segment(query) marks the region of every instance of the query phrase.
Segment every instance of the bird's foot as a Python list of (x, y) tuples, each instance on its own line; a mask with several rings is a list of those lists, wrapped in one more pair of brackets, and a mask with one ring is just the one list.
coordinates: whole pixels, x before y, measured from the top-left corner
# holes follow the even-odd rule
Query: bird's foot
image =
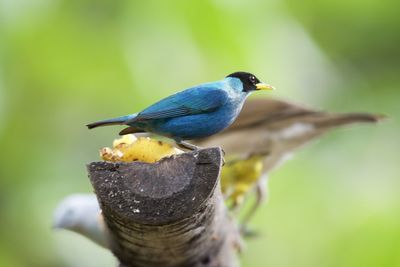
[(176, 144), (180, 147), (184, 149), (191, 150), (191, 151), (195, 151), (201, 149), (201, 147), (194, 145), (184, 141), (177, 141)]
[[(192, 151), (196, 151), (202, 149), (202, 147), (197, 146), (187, 142), (183, 141), (176, 141), (176, 144), (181, 148), (186, 149)], [(222, 166), (224, 166), (226, 162), (224, 156), (225, 156), (225, 152), (221, 147), (222, 154), (223, 152), (222, 162)]]
[(225, 166), (226, 163), (225, 158), (226, 153), (225, 152), (223, 148), (221, 146), (220, 150), (221, 148), (222, 156), (222, 166)]

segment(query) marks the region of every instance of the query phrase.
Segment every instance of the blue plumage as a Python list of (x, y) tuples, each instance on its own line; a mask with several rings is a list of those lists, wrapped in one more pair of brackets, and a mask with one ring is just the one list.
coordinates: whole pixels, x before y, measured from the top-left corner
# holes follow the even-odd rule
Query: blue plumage
[(252, 74), (243, 72), (237, 72), (228, 76), (224, 79), (220, 81), (204, 84), (184, 90), (159, 101), (138, 113), (107, 120), (94, 123), (87, 125), (89, 129), (105, 125), (125, 124), (131, 126), (120, 133), (123, 134), (137, 132), (149, 132), (168, 137), (173, 139), (178, 143), (182, 143), (183, 140), (188, 140), (210, 136), (228, 127), (237, 117), (248, 94), (254, 90), (267, 89), (273, 89), (270, 86), (263, 84)]

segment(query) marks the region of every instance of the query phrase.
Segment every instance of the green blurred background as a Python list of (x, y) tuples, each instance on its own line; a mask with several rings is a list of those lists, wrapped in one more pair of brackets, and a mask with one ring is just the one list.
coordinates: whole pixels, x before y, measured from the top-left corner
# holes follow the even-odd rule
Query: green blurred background
[(397, 119), (400, 114), (400, 2), (377, 0), (273, 0), (269, 1), (209, 0), (181, 1), (31, 0), (0, 0), (0, 230), (0, 267), (100, 266), (116, 266), (112, 254), (71, 232), (53, 232), (51, 228), (52, 212), (61, 199), (71, 193), (91, 191), (84, 164), (98, 159), (98, 149), (111, 143), (119, 131), (113, 127), (90, 132), (84, 126), (87, 122), (137, 111), (151, 103), (178, 90), (203, 82), (217, 80), (234, 71), (247, 69), (279, 89), (269, 95), (332, 111), (368, 111), (388, 114), (392, 119), (375, 126), (358, 126), (332, 133), (298, 153), (296, 157), (271, 175), (270, 200), (257, 215), (252, 225), (261, 232), (261, 237), (249, 240), (242, 258), (243, 266), (251, 267), (272, 266), (400, 266), (400, 168), (399, 164), (400, 130)]

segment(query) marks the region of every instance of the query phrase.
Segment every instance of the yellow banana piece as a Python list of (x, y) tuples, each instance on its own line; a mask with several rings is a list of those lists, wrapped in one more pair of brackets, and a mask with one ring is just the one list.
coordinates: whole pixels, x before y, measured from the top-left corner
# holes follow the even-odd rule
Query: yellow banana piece
[(157, 140), (146, 137), (140, 137), (138, 138), (131, 134), (125, 135), (118, 139), (114, 140), (113, 144), (113, 148), (106, 147), (100, 150), (100, 156), (103, 160), (107, 161), (116, 162), (129, 162), (140, 161), (145, 162), (152, 163), (156, 162), (165, 157), (177, 154), (183, 153), (183, 151), (174, 147), (170, 144)]

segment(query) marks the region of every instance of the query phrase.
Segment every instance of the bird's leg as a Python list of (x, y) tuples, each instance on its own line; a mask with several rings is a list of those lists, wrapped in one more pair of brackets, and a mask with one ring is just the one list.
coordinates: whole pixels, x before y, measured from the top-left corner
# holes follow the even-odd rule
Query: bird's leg
[[(201, 147), (194, 145), (184, 141), (179, 141), (175, 140), (176, 144), (180, 147), (184, 149), (189, 149), (187, 150), (195, 151), (201, 149)], [(222, 154), (223, 152), (222, 162), (222, 166), (226, 165), (225, 164), (225, 160), (224, 155), (225, 157), (225, 152), (221, 147)]]
[(268, 178), (266, 174), (265, 176), (261, 177), (259, 181), (257, 182), (256, 187), (256, 201), (247, 213), (242, 220), (240, 230), (244, 236), (251, 236), (255, 233), (248, 229), (248, 224), (249, 222), (266, 198), (268, 193), (266, 192), (268, 191), (267, 186)]
[(201, 149), (202, 148), (197, 146), (184, 141), (176, 141), (177, 145), (182, 148), (187, 149), (192, 151)]

